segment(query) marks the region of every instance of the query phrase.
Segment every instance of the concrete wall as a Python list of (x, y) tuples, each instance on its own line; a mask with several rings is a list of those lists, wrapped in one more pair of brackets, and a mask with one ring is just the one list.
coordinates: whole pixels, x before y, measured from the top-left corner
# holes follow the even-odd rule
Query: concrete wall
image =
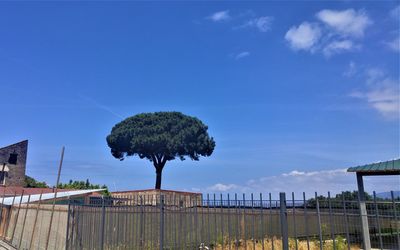
[[(36, 204), (31, 204), (27, 207), (24, 203), (18, 213), (18, 205), (11, 208), (4, 208), (1, 217), (9, 221), (9, 223), (3, 224), (5, 228), (1, 228), (0, 232), (5, 241), (9, 242), (10, 244), (18, 249), (29, 249), (46, 249), (46, 243), (50, 222), (52, 205), (44, 204), (41, 204), (38, 210)], [(67, 222), (67, 212), (68, 206), (64, 205), (56, 205), (54, 211), (48, 246), (48, 249), (61, 250), (65, 249)]]
[[(28, 141), (26, 140), (15, 144), (0, 148), (0, 171), (2, 170), (4, 162), (9, 170), (7, 173), (5, 181), (5, 186), (23, 186), (25, 177), (26, 165), (27, 155)], [(9, 159), (11, 153), (15, 153), (14, 152), (18, 154), (17, 159), (17, 164), (15, 165), (7, 163)], [(0, 183), (1, 186), (4, 183)]]

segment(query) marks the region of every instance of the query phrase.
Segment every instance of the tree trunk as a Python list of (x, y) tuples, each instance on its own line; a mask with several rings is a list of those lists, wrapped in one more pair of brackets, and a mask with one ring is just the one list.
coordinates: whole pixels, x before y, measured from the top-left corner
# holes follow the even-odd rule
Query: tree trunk
[(157, 190), (161, 189), (161, 185), (162, 173), (162, 168), (160, 169), (156, 169), (156, 180), (155, 189), (159, 189)]

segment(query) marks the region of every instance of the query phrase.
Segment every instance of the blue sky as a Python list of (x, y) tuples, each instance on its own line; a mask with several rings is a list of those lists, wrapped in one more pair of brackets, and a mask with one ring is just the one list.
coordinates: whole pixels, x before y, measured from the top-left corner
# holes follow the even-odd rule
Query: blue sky
[[(3, 120), (0, 125), (0, 146), (29, 138), (28, 174), (51, 184), (55, 182), (60, 150), (64, 144), (66, 149), (62, 181), (88, 178), (95, 183), (107, 184), (113, 190), (153, 188), (156, 175), (151, 163), (133, 157), (121, 162), (111, 157), (105, 139), (114, 124), (136, 113), (174, 110), (198, 117), (206, 123), (217, 144), (213, 155), (198, 162), (184, 161), (168, 162), (163, 174), (163, 188), (207, 192), (234, 192), (321, 191), (355, 189), (354, 176), (342, 172), (346, 167), (399, 157), (400, 146), (399, 139), (399, 66), (399, 2), (350, 2), (178, 2), (0, 2), (0, 82), (2, 94), (0, 102)], [(368, 179), (367, 188), (382, 191), (399, 188), (398, 177)]]

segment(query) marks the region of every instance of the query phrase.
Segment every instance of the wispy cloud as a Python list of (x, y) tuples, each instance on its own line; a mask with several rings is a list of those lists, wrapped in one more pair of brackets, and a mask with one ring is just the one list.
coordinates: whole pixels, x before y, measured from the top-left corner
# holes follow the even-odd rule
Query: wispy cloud
[[(275, 176), (268, 176), (257, 179), (248, 180), (241, 184), (227, 183), (218, 183), (204, 188), (196, 189), (205, 192), (242, 193), (256, 193), (260, 192), (265, 193), (270, 192), (276, 195), (279, 192), (294, 192), (301, 196), (301, 191), (309, 195), (313, 195), (316, 190), (321, 194), (326, 194), (329, 190), (334, 194), (349, 190), (355, 190), (357, 189), (355, 177), (355, 173), (348, 173), (346, 168), (341, 169), (336, 169), (313, 171), (307, 171), (295, 170)], [(382, 178), (374, 177), (376, 178), (366, 178), (365, 183), (367, 191), (371, 192), (378, 187), (380, 188), (374, 191), (384, 191), (397, 190), (398, 188), (399, 180), (395, 178), (386, 178), (382, 184)]]
[(294, 26), (290, 28), (287, 32), (285, 36), (285, 38), (289, 43), (292, 49), (297, 50), (304, 50), (313, 51), (315, 47), (321, 36), (321, 31), (317, 24), (305, 22), (304, 22), (298, 26)]
[(83, 100), (89, 103), (95, 107), (99, 109), (107, 112), (118, 118), (122, 119), (125, 118), (121, 115), (112, 110), (111, 108), (98, 102), (92, 98), (88, 96), (82, 94), (78, 94), (79, 97)]
[(271, 30), (272, 24), (274, 18), (271, 16), (263, 16), (254, 18), (251, 19), (246, 21), (244, 24), (234, 28), (255, 28), (259, 31), (262, 32), (266, 32), (270, 30)]
[(400, 52), (400, 36), (397, 36), (399, 37), (395, 38), (391, 41), (385, 42), (385, 43), (389, 49), (390, 49), (396, 52)]
[(311, 53), (320, 52), (326, 57), (330, 57), (335, 54), (358, 50), (362, 47), (356, 40), (362, 38), (368, 26), (369, 26), (373, 23), (364, 10), (355, 11), (354, 9), (349, 9), (341, 11), (324, 9), (318, 12), (316, 15), (318, 22), (309, 22), (305, 21), (298, 26), (292, 26), (285, 35), (285, 38), (288, 42), (291, 48), (296, 51), (301, 50), (311, 52)]
[(222, 10), (224, 11), (219, 11), (214, 13), (207, 17), (207, 19), (211, 20), (215, 22), (227, 21), (231, 19), (231, 17), (229, 13), (229, 10)]
[(236, 60), (237, 60), (250, 56), (250, 52), (246, 51), (241, 52), (239, 53), (234, 56)]
[(365, 87), (360, 90), (353, 91), (349, 96), (360, 99), (366, 102), (370, 107), (374, 109), (378, 112), (384, 117), (390, 119), (395, 119), (399, 118), (400, 114), (400, 80), (389, 77), (383, 70), (371, 68), (366, 71)]
[(341, 11), (324, 9), (316, 14), (317, 18), (335, 31), (344, 36), (359, 37), (363, 36), (367, 27), (372, 24), (372, 22), (366, 13), (362, 10), (355, 11), (354, 9), (349, 9)]
[(391, 13), (389, 13), (392, 18), (396, 21), (398, 21), (398, 20), (400, 17), (400, 5), (397, 6), (393, 9), (389, 12)]
[(353, 41), (349, 40), (343, 40), (341, 41), (333, 41), (326, 45), (323, 49), (323, 54), (327, 57), (329, 57), (333, 55), (334, 54), (342, 53), (342, 52), (354, 50), (360, 48), (360, 46), (353, 43)]

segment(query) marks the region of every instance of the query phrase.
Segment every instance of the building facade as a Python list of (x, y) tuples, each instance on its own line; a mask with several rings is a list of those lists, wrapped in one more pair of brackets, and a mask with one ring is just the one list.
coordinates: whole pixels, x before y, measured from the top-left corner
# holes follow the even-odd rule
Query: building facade
[(111, 192), (111, 197), (121, 199), (119, 203), (126, 203), (126, 205), (132, 204), (133, 205), (151, 205), (155, 206), (159, 204), (161, 196), (163, 196), (165, 205), (184, 206), (186, 207), (191, 206), (201, 206), (202, 202), (202, 193), (186, 192), (170, 190), (164, 190), (150, 189), (148, 190), (141, 190), (123, 191)]
[(28, 144), (28, 140), (26, 140), (1, 148), (0, 149), (0, 186), (24, 186), (25, 179), (26, 165)]

